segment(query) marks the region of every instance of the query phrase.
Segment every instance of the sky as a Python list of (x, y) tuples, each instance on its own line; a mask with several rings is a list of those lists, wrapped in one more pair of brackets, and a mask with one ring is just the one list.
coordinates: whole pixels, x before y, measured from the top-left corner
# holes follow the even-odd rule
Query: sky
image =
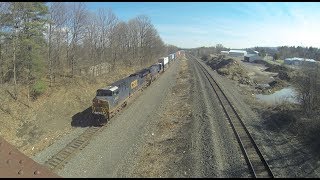
[(123, 21), (127, 21), (139, 15), (147, 15), (157, 30), (160, 36), (165, 43), (174, 45), (183, 48), (192, 48), (204, 46), (214, 46), (219, 43), (226, 47), (236, 49), (253, 47), (258, 46), (268, 47), (285, 46), (310, 46), (320, 48), (320, 2), (87, 2), (87, 6), (90, 11), (96, 11), (100, 8), (111, 8), (118, 18)]

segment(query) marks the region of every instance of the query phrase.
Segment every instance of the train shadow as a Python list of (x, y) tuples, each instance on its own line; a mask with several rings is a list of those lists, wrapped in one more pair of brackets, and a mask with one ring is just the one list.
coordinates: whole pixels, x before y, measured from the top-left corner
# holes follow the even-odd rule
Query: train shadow
[(76, 114), (72, 116), (71, 126), (74, 127), (92, 127), (90, 126), (98, 127), (103, 125), (106, 121), (102, 115), (96, 115), (92, 114), (92, 109), (93, 108), (89, 107), (83, 111)]

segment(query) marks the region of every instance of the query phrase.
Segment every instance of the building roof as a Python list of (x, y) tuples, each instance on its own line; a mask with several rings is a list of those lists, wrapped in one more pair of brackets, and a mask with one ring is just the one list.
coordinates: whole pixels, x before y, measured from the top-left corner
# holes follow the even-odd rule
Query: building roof
[(243, 50), (230, 50), (229, 53), (247, 53), (247, 51)]
[(249, 54), (245, 55), (245, 57), (249, 57), (260, 56), (257, 54)]
[(308, 59), (295, 57), (293, 58), (287, 58), (284, 60), (289, 61), (305, 61), (303, 60), (307, 61), (312, 62), (317, 62), (313, 59)]

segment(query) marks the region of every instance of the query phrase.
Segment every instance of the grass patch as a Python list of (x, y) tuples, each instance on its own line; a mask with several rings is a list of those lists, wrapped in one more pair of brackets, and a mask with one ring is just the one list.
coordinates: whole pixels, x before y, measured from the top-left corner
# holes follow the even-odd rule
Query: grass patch
[(31, 91), (31, 95), (33, 100), (37, 99), (38, 97), (44, 93), (45, 93), (46, 89), (47, 89), (47, 85), (45, 81), (41, 80), (37, 80), (32, 87)]

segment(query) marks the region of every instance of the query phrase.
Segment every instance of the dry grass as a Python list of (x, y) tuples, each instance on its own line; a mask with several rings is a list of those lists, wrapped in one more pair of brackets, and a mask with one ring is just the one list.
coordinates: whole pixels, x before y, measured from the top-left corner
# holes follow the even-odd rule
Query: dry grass
[(187, 122), (187, 120), (191, 113), (191, 107), (185, 97), (187, 97), (191, 86), (188, 82), (190, 78), (190, 74), (186, 60), (182, 60), (179, 73), (177, 75), (177, 82), (172, 91), (169, 95), (167, 104), (166, 109), (162, 115), (159, 121), (158, 128), (154, 135), (154, 139), (152, 139), (143, 147), (142, 152), (137, 165), (134, 168), (133, 175), (131, 176), (138, 177), (170, 177), (172, 173), (173, 167), (172, 165), (182, 160), (182, 154), (177, 154), (178, 152), (179, 144), (182, 143), (179, 131)]
[(30, 101), (27, 96), (27, 87), (18, 84), (18, 99), (14, 100), (8, 92), (13, 92), (13, 86), (6, 84), (0, 86), (0, 123), (1, 124), (0, 135), (28, 156), (31, 156), (44, 149), (61, 137), (71, 132), (75, 128), (71, 126), (72, 116), (84, 110), (90, 106), (92, 99), (95, 95), (96, 89), (106, 86), (119, 79), (129, 75), (140, 69), (139, 67), (126, 67), (111, 73), (105, 74), (95, 78), (89, 77), (79, 77), (72, 79), (65, 78), (65, 79), (57, 81), (54, 87), (50, 88), (35, 101)]

